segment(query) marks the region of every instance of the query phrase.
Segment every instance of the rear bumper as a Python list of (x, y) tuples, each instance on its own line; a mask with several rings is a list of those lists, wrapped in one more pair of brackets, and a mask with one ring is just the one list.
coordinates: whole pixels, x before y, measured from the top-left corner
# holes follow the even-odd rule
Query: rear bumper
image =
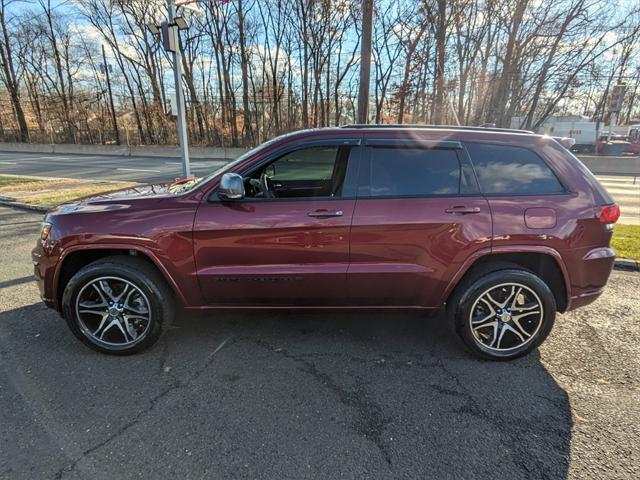
[(604, 288), (603, 288), (592, 291), (583, 293), (580, 295), (571, 297), (569, 306), (568, 310), (571, 310), (585, 306), (595, 301), (604, 292)]
[(572, 310), (589, 304), (595, 301), (603, 292), (606, 284), (612, 271), (615, 259), (615, 253), (610, 247), (600, 247), (596, 248), (580, 249), (575, 251), (571, 263), (568, 265), (570, 273), (571, 285), (569, 304), (567, 310)]

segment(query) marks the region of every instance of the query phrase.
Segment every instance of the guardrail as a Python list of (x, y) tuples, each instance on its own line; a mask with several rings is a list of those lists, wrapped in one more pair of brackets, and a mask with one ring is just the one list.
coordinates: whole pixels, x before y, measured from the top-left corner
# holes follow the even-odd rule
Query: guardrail
[[(180, 157), (179, 147), (145, 146), (88, 145), (76, 144), (38, 144), (16, 143), (0, 143), (0, 151), (32, 153), (96, 155), (160, 157)], [(234, 159), (249, 150), (245, 148), (221, 147), (190, 147), (189, 152), (191, 158), (203, 158)]]

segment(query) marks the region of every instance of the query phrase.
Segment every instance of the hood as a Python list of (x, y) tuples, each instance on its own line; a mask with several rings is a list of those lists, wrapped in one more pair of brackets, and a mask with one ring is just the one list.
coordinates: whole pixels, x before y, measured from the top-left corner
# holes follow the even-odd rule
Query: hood
[(186, 183), (178, 182), (173, 183), (167, 183), (143, 185), (117, 190), (105, 192), (100, 194), (81, 198), (67, 202), (56, 207), (49, 212), (52, 214), (64, 214), (78, 212), (90, 212), (110, 210), (130, 207), (134, 203), (144, 200), (150, 201), (173, 197), (176, 195), (185, 191)]

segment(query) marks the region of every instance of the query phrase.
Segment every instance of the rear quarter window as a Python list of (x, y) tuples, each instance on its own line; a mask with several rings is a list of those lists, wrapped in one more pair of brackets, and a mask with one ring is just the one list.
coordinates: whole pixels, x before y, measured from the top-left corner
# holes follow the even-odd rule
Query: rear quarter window
[(526, 148), (514, 146), (476, 143), (466, 143), (465, 145), (471, 158), (483, 194), (522, 195), (547, 194), (562, 193), (566, 191), (552, 170), (540, 156), (533, 151)]

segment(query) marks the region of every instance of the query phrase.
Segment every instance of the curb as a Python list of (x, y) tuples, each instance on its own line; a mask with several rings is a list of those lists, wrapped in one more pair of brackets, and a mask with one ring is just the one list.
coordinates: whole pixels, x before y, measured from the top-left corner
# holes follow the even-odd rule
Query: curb
[(0, 206), (12, 207), (19, 209), (33, 211), (42, 213), (46, 213), (51, 207), (40, 206), (27, 204), (26, 203), (18, 202), (14, 200), (9, 197), (0, 197)]
[(624, 271), (634, 271), (636, 272), (640, 271), (640, 262), (634, 260), (624, 259), (616, 259), (614, 263), (614, 269)]

